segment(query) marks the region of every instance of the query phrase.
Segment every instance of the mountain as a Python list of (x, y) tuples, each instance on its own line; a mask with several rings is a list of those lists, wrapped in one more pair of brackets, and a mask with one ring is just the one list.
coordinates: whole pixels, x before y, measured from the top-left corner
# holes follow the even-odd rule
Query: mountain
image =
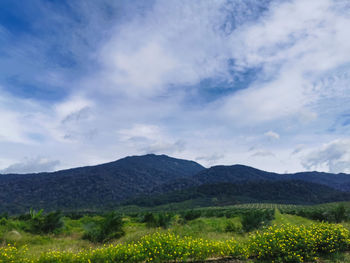
[(191, 200), (195, 200), (196, 205), (202, 206), (231, 205), (247, 202), (263, 202), (274, 203), (297, 204), (314, 204), (326, 202), (335, 202), (339, 201), (350, 200), (350, 192), (344, 192), (322, 185), (303, 181), (293, 180), (285, 181), (249, 181), (234, 183), (211, 183), (174, 191), (162, 194), (154, 194), (146, 196), (141, 196), (130, 200), (125, 203), (127, 205), (135, 205), (149, 207), (173, 203), (178, 203)]
[(38, 209), (43, 208), (47, 211), (59, 209), (66, 210), (103, 210), (112, 209), (123, 204), (150, 205), (165, 204), (173, 202), (181, 202), (189, 200), (199, 200), (201, 205), (224, 204), (231, 204), (241, 202), (279, 202), (308, 204), (335, 201), (350, 200), (350, 174), (335, 174), (315, 172), (306, 172), (291, 174), (277, 174), (242, 165), (222, 166), (215, 166), (207, 169), (195, 162), (173, 158), (163, 155), (148, 154), (150, 155), (128, 157), (112, 162), (100, 165), (76, 168), (49, 173), (25, 174), (6, 174), (0, 175), (0, 212), (19, 213), (27, 212), (31, 208)]
[(202, 183), (220, 183), (227, 182), (234, 183), (238, 182), (255, 181), (267, 181), (282, 180), (283, 175), (275, 173), (267, 172), (250, 167), (249, 166), (239, 165), (225, 166), (222, 165), (218, 166), (214, 166), (208, 169), (202, 171), (193, 176), (194, 180), (200, 181)]
[(193, 179), (203, 184), (212, 183), (228, 182), (232, 183), (256, 181), (278, 181), (295, 180), (308, 182), (323, 185), (342, 191), (350, 191), (350, 175), (343, 173), (336, 174), (312, 171), (314, 172), (302, 172), (291, 174), (281, 174), (268, 172), (242, 165), (234, 165), (230, 166), (214, 166), (208, 169), (203, 170), (197, 174), (193, 176)]
[(65, 209), (102, 209), (110, 207), (114, 207), (122, 201), (137, 195), (148, 193), (153, 188), (179, 178), (184, 178), (189, 177), (205, 169), (196, 162), (172, 158), (164, 155), (150, 155), (127, 157), (114, 162), (93, 166), (77, 168), (49, 173), (27, 174), (10, 174), (0, 175), (0, 212), (5, 211), (12, 213), (25, 212), (32, 207), (37, 209), (42, 208), (46, 210)]

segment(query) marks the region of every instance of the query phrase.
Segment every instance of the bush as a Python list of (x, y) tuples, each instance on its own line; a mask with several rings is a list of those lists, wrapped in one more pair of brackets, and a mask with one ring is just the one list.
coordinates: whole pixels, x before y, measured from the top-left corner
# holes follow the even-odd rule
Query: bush
[(171, 220), (173, 216), (171, 214), (165, 213), (160, 213), (156, 215), (150, 212), (146, 213), (142, 221), (142, 222), (146, 223), (147, 227), (158, 227), (167, 228), (170, 224)]
[(185, 237), (181, 237), (170, 232), (166, 233), (156, 233), (142, 237), (139, 241), (135, 242), (118, 244), (83, 250), (77, 252), (67, 251), (53, 251), (43, 252), (40, 256), (33, 258), (31, 253), (27, 252), (26, 248), (19, 249), (10, 245), (4, 247), (0, 247), (0, 262), (33, 263), (52, 263), (56, 262), (75, 263), (84, 263), (89, 262), (93, 263), (112, 262), (137, 263), (138, 262), (169, 262), (203, 261), (208, 258), (229, 258), (260, 260), (267, 262), (294, 263), (315, 261), (317, 256), (340, 252), (348, 250), (350, 246), (350, 232), (342, 226), (325, 223), (305, 226), (293, 226), (289, 225), (281, 226), (273, 226), (257, 232), (253, 234), (244, 242), (238, 242), (232, 239), (224, 241), (205, 240), (201, 238)]
[(6, 219), (10, 218), (9, 217), (7, 212), (5, 213), (0, 214), (0, 220), (2, 218)]
[(258, 228), (264, 225), (267, 225), (274, 217), (273, 210), (250, 210), (241, 216), (242, 227), (245, 232), (248, 232)]
[(170, 214), (164, 213), (160, 213), (159, 215), (158, 213), (157, 220), (157, 227), (160, 227), (165, 228), (169, 227), (171, 220), (173, 216)]
[(334, 218), (336, 223), (339, 223), (346, 220), (347, 218), (346, 210), (344, 206), (344, 205), (340, 204), (342, 205), (339, 205), (335, 208), (333, 212), (334, 214)]
[(184, 220), (189, 221), (199, 218), (201, 215), (201, 211), (197, 210), (198, 211), (194, 210), (189, 210), (191, 211), (187, 211), (182, 214), (181, 215), (181, 216)]
[(0, 221), (0, 225), (4, 226), (7, 225), (7, 221), (8, 222), (6, 218), (1, 218)]
[(252, 236), (249, 241), (249, 248), (251, 256), (270, 262), (294, 262), (314, 261), (317, 255), (333, 253), (347, 250), (349, 247), (349, 231), (340, 225), (336, 225), (325, 223), (308, 226), (293, 226), (289, 225), (278, 227), (274, 226), (267, 229), (267, 231), (261, 231)]
[(180, 237), (171, 233), (156, 233), (142, 237), (140, 241), (124, 244), (111, 245), (104, 247), (91, 250), (83, 251), (77, 253), (69, 252), (46, 252), (41, 255), (37, 262), (41, 263), (54, 262), (69, 262), (73, 263), (88, 262), (94, 263), (109, 262), (122, 262), (126, 263), (145, 262), (176, 262), (197, 261), (202, 261), (208, 258), (226, 257), (243, 258), (247, 258), (247, 252), (238, 242), (232, 239), (225, 241), (212, 241), (200, 239), (196, 239), (191, 237)]
[(31, 219), (32, 218), (30, 213), (26, 213), (28, 214), (22, 214), (14, 218), (15, 219), (17, 219), (21, 221), (30, 221)]
[(330, 208), (326, 207), (322, 208), (305, 208), (297, 210), (288, 210), (284, 212), (290, 214), (295, 214), (299, 216), (305, 217), (314, 220), (323, 221), (333, 223), (339, 223), (348, 219), (348, 212), (342, 203), (334, 208)]
[(125, 234), (123, 230), (123, 224), (122, 217), (118, 214), (114, 212), (107, 214), (103, 219), (99, 221), (91, 222), (90, 224), (86, 225), (86, 230), (83, 236), (83, 239), (86, 239), (96, 243), (104, 242), (121, 237)]
[(233, 220), (228, 220), (225, 228), (225, 232), (229, 232), (240, 233), (242, 232), (242, 225), (232, 221)]
[(26, 247), (19, 249), (9, 244), (8, 246), (0, 247), (0, 262), (7, 263), (5, 262), (13, 263), (11, 262), (22, 263), (27, 263), (32, 262), (28, 259), (23, 257), (24, 256), (22, 255), (27, 253), (27, 249)]
[(149, 212), (145, 214), (141, 222), (146, 223), (147, 226), (150, 227), (156, 227), (157, 221), (156, 223), (156, 219), (153, 213)]
[(40, 210), (40, 211), (36, 213), (32, 208), (30, 212), (31, 218), (28, 223), (29, 225), (29, 229), (28, 227), (29, 232), (36, 234), (43, 234), (58, 232), (63, 226), (62, 217), (61, 212), (57, 211), (58, 212), (51, 212), (45, 215), (43, 215), (43, 210)]
[(77, 212), (68, 212), (70, 213), (65, 213), (64, 216), (74, 220), (82, 219), (80, 218), (84, 217), (84, 214)]

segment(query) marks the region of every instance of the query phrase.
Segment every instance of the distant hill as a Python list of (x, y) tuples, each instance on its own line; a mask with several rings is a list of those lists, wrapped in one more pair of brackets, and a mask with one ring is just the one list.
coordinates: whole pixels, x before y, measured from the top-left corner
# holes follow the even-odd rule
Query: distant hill
[(303, 181), (293, 180), (285, 181), (249, 181), (234, 183), (210, 183), (162, 194), (155, 194), (140, 196), (125, 202), (125, 205), (136, 205), (146, 207), (150, 207), (174, 203), (178, 203), (196, 199), (196, 204), (200, 206), (231, 205), (242, 203), (250, 202), (254, 203), (259, 202), (293, 204), (303, 204), (303, 205), (350, 200), (350, 192), (344, 192), (322, 185)]
[(350, 174), (335, 174), (315, 172), (305, 172), (293, 174), (280, 174), (263, 171), (243, 165), (221, 166), (215, 166), (207, 169), (195, 162), (173, 158), (165, 155), (150, 155), (128, 157), (112, 162), (100, 165), (77, 168), (48, 173), (28, 174), (6, 174), (0, 175), (0, 212), (19, 213), (27, 212), (30, 208), (50, 210), (101, 210), (112, 209), (122, 204), (154, 205), (185, 201), (195, 199), (201, 201), (203, 205), (230, 204), (241, 202), (262, 202), (301, 203), (308, 204), (335, 201), (350, 200)]
[(214, 166), (208, 169), (203, 170), (195, 175), (193, 179), (201, 182), (202, 183), (209, 183), (228, 182), (232, 183), (254, 181), (260, 181), (262, 180), (267, 181), (296, 180), (314, 183), (324, 185), (338, 190), (345, 191), (350, 191), (350, 175), (343, 173), (336, 174), (320, 172), (303, 172), (292, 174), (281, 174), (268, 172), (253, 168), (248, 166), (240, 165), (234, 165), (230, 166)]
[(205, 169), (196, 162), (172, 158), (164, 155), (150, 155), (127, 157), (114, 162), (94, 166), (77, 168), (50, 173), (26, 174), (12, 174), (0, 175), (0, 213), (7, 211), (11, 213), (26, 212), (30, 208), (43, 208), (47, 210), (64, 209), (72, 209), (76, 210), (87, 209), (106, 209), (114, 207), (122, 201), (137, 195), (147, 193), (153, 188), (157, 186), (171, 181), (177, 178), (191, 176)]

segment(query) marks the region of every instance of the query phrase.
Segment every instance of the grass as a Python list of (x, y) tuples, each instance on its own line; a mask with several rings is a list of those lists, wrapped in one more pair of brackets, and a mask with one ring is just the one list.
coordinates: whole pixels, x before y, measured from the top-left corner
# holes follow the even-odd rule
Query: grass
[(275, 209), (275, 218), (272, 222), (272, 224), (277, 225), (284, 225), (288, 224), (295, 225), (310, 225), (316, 222), (314, 221), (309, 219), (294, 215), (285, 214), (281, 214), (279, 210), (277, 209)]
[[(0, 225), (0, 245), (4, 246), (8, 243), (15, 244), (19, 247), (27, 245), (29, 255), (36, 257), (43, 252), (51, 250), (76, 252), (82, 250), (92, 248), (98, 248), (102, 246), (82, 239), (84, 231), (84, 226), (93, 219), (97, 220), (101, 218), (100, 216), (86, 216), (75, 220), (65, 217), (63, 220), (65, 226), (59, 234), (36, 235), (24, 231), (26, 225), (21, 221), (12, 219), (5, 223)], [(140, 241), (145, 236), (154, 234), (156, 232), (165, 234), (169, 231), (177, 235), (181, 238), (189, 236), (195, 239), (211, 240), (217, 242), (228, 240), (232, 238), (242, 243), (246, 241), (249, 237), (249, 233), (233, 232), (226, 232), (226, 227), (229, 221), (236, 225), (241, 226), (241, 219), (237, 215), (231, 218), (221, 217), (202, 217), (189, 221), (185, 221), (179, 215), (175, 215), (172, 220), (168, 229), (156, 228), (148, 228), (145, 223), (141, 223), (138, 217), (125, 216), (123, 220), (124, 224), (125, 235), (119, 239), (108, 243), (114, 245)], [(270, 224), (279, 227), (285, 225), (302, 226), (300, 225), (309, 226), (317, 222), (300, 216), (285, 214), (281, 214), (277, 208), (292, 207), (292, 205), (288, 205), (258, 204), (251, 204), (246, 206), (240, 205), (219, 208), (217, 207), (208, 208), (207, 211), (228, 211), (231, 209), (240, 209), (244, 210), (251, 209), (275, 209), (275, 218)], [(341, 263), (350, 262), (350, 254), (338, 253), (327, 257), (319, 261), (324, 263), (337, 262)], [(332, 208), (339, 204), (338, 203), (323, 205)], [(344, 222), (343, 225), (350, 230), (350, 222)], [(350, 206), (350, 201), (346, 204)]]

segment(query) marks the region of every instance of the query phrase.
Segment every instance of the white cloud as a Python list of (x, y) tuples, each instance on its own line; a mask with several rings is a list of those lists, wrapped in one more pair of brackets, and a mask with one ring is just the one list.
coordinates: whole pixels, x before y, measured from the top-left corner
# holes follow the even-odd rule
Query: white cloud
[(123, 140), (131, 140), (139, 138), (144, 139), (151, 140), (158, 139), (163, 137), (162, 134), (161, 130), (158, 126), (154, 125), (142, 124), (134, 124), (131, 128), (127, 129), (121, 129), (118, 133), (120, 134), (120, 138)]
[[(239, 119), (243, 114), (249, 122), (267, 121), (296, 116), (301, 114), (300, 121), (313, 121), (317, 116), (314, 105), (323, 106), (318, 104), (320, 99), (333, 98), (335, 94), (343, 94), (349, 88), (329, 85), (315, 85), (321, 76), (333, 76), (337, 71), (333, 71), (350, 61), (345, 55), (350, 51), (349, 38), (350, 19), (335, 12), (333, 7), (337, 5), (336, 1), (323, 0), (319, 1), (296, 1), (274, 4), (270, 11), (257, 24), (244, 26), (233, 33), (231, 39), (233, 56), (242, 67), (250, 67), (259, 66), (263, 68), (262, 82), (258, 81), (248, 89), (234, 95), (227, 99), (223, 108), (232, 118)], [(336, 92), (331, 91), (336, 88)]]
[(15, 173), (30, 173), (45, 172), (49, 172), (54, 170), (58, 166), (60, 162), (57, 160), (52, 160), (45, 158), (41, 157), (37, 157), (35, 158), (27, 158), (20, 162), (12, 164), (6, 168), (0, 171), (0, 172), (4, 174)]
[(218, 164), (225, 156), (221, 153), (215, 153), (211, 154), (202, 156), (196, 157), (195, 160), (200, 162), (203, 161), (207, 164), (214, 165)]
[(217, 29), (222, 20), (220, 8), (224, 1), (209, 2), (205, 1), (194, 3), (183, 1), (157, 1), (152, 9), (143, 16), (137, 16), (126, 24), (122, 26), (118, 26), (114, 37), (106, 44), (101, 53), (101, 61), (105, 68), (104, 76), (114, 84), (112, 90), (120, 90), (131, 96), (147, 96), (166, 91), (170, 85), (192, 85), (198, 83), (201, 79), (226, 74), (226, 45)]
[(277, 133), (273, 131), (269, 131), (263, 134), (265, 135), (265, 136), (269, 138), (277, 140), (280, 139), (280, 135)]
[(329, 172), (336, 173), (343, 172), (350, 173), (350, 139), (339, 139), (330, 142), (315, 150), (303, 157), (302, 163), (305, 168), (310, 170), (311, 169), (317, 169), (328, 170)]
[[(82, 18), (89, 18), (82, 28), (74, 27), (72, 33), (67, 22), (61, 15), (55, 18), (65, 24), (64, 31), (66, 36), (74, 36), (72, 42), (65, 38), (70, 50), (78, 62), (86, 62), (83, 57), (88, 56), (93, 70), (81, 74), (69, 73), (61, 69), (51, 68), (41, 71), (36, 67), (27, 72), (28, 76), (36, 70), (35, 79), (58, 86), (67, 92), (67, 97), (49, 103), (40, 101), (19, 99), (1, 94), (0, 99), (0, 112), (2, 119), (0, 130), (0, 159), (15, 160), (33, 154), (42, 154), (61, 161), (57, 168), (64, 168), (113, 160), (124, 156), (151, 152), (166, 153), (182, 158), (197, 159), (206, 165), (242, 163), (273, 171), (297, 171), (303, 168), (298, 158), (323, 142), (339, 138), (339, 133), (348, 134), (346, 128), (341, 127), (332, 134), (329, 129), (339, 114), (347, 110), (349, 100), (350, 59), (345, 55), (350, 53), (350, 18), (345, 11), (344, 2), (321, 0), (272, 1), (271, 6), (261, 1), (164, 1), (156, 1), (148, 8), (129, 13), (127, 19), (109, 22), (88, 4), (81, 4)], [(346, 155), (331, 163), (317, 161), (320, 156), (316, 154), (316, 158), (307, 159), (306, 165), (339, 171), (348, 169), (340, 162), (346, 162)], [(251, 69), (261, 69), (249, 85), (241, 87), (234, 81), (230, 71), (239, 71), (243, 75)], [(30, 41), (22, 52), (32, 58), (36, 53), (41, 53), (39, 60), (24, 65), (42, 64), (44, 53), (34, 50), (37, 43)], [(198, 87), (201, 80), (214, 79), (215, 85)], [(262, 7), (269, 9), (263, 13), (256, 11)], [(303, 144), (302, 150), (295, 146)], [(254, 152), (248, 150), (255, 145)]]

